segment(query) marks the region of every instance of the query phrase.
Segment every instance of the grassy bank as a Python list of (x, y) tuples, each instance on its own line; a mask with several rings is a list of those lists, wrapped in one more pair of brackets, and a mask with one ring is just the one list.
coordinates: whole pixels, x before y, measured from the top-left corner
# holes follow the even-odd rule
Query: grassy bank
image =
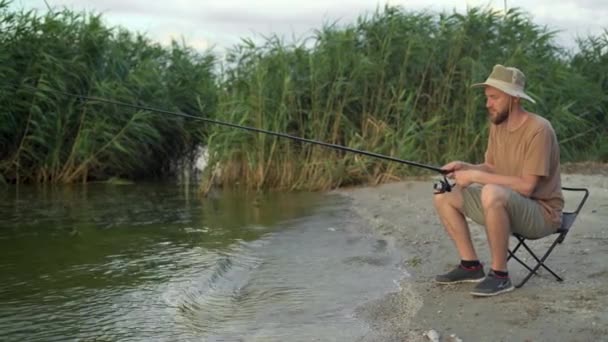
[[(31, 13), (11, 13), (5, 8), (1, 14), (0, 53), (0, 77), (10, 84), (24, 84), (139, 103), (300, 136), (435, 165), (455, 159), (480, 160), (485, 144), (487, 123), (482, 92), (469, 87), (471, 83), (484, 80), (494, 63), (516, 65), (527, 74), (530, 92), (538, 104), (525, 107), (550, 119), (556, 129), (562, 148), (562, 161), (608, 160), (608, 33), (580, 41), (578, 51), (569, 53), (555, 43), (554, 33), (532, 22), (525, 13), (515, 9), (504, 15), (475, 7), (465, 13), (425, 13), (387, 7), (346, 26), (326, 25), (305, 41), (285, 43), (274, 36), (259, 44), (246, 40), (231, 49), (224, 63), (180, 45), (164, 48), (139, 35), (103, 26), (99, 16), (86, 16), (67, 11), (41, 16)], [(376, 184), (422, 171), (412, 167), (235, 129), (205, 125), (155, 113), (137, 112), (107, 105), (93, 105), (31, 91), (13, 91), (3, 88), (0, 98), (0, 142), (4, 147), (0, 155), (0, 175), (9, 182), (73, 182), (116, 176), (135, 178), (170, 175), (170, 164), (200, 143), (210, 146), (212, 161), (220, 167), (213, 181), (226, 186), (238, 184), (253, 188), (322, 190), (352, 184)]]

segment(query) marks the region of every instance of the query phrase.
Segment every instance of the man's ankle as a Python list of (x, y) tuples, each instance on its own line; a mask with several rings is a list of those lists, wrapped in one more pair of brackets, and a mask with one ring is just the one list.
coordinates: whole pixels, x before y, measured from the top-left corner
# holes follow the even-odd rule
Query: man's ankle
[(479, 260), (461, 260), (460, 265), (463, 268), (469, 270), (474, 270), (478, 269), (482, 266)]
[(493, 273), (498, 277), (503, 278), (507, 278), (509, 277), (508, 270), (501, 271), (493, 269), (492, 268)]

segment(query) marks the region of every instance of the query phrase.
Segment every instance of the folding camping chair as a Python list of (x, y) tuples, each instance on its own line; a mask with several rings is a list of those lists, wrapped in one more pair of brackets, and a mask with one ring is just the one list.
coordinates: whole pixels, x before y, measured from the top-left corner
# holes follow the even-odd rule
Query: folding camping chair
[[(589, 191), (585, 188), (577, 188), (561, 187), (565, 191), (584, 192), (584, 195), (582, 199), (579, 203), (575, 211), (563, 213), (562, 224), (560, 228), (552, 235), (557, 234), (558, 236), (544, 255), (539, 259), (533, 251), (526, 245), (525, 240), (532, 240), (514, 232), (513, 235), (519, 242), (513, 250), (509, 250), (509, 255), (507, 260), (514, 259), (524, 266), (529, 272), (525, 278), (518, 284), (514, 287), (518, 288), (524, 285), (533, 275), (537, 275), (538, 268), (542, 267), (552, 274), (558, 281), (563, 281), (563, 279), (550, 269), (544, 262), (557, 244), (563, 242), (566, 236), (576, 219), (581, 209), (585, 203), (589, 195)], [(515, 255), (518, 250), (522, 246), (530, 253), (537, 263), (534, 268), (531, 267)]]

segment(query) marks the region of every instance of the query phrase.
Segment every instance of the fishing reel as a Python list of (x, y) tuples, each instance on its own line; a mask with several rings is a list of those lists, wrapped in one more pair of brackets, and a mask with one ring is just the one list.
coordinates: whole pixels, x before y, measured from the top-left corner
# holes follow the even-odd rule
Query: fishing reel
[(453, 187), (456, 184), (451, 184), (448, 180), (446, 176), (444, 174), (443, 180), (439, 180), (437, 181), (433, 184), (434, 194), (441, 194), (446, 192), (450, 192)]

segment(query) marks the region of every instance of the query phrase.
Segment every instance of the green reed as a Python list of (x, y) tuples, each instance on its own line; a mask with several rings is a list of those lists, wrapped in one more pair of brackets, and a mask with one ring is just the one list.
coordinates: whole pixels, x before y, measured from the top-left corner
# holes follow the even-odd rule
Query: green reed
[[(595, 71), (606, 57), (606, 41), (589, 41), (576, 56), (556, 45), (553, 32), (534, 24), (521, 10), (511, 10), (506, 15), (474, 7), (465, 13), (439, 14), (407, 12), (399, 8), (387, 7), (346, 26), (326, 25), (308, 40), (287, 44), (272, 36), (258, 46), (250, 41), (235, 47), (231, 52), (228, 67), (223, 75), (225, 91), (220, 101), (218, 116), (227, 120), (380, 153), (437, 165), (456, 159), (480, 161), (483, 155), (487, 134), (487, 122), (482, 91), (469, 88), (472, 83), (484, 80), (494, 64), (500, 63), (518, 66), (527, 73), (530, 93), (537, 99), (537, 105), (525, 104), (526, 108), (551, 119), (562, 145), (563, 160), (575, 160), (585, 150), (585, 158), (606, 158), (606, 78)], [(242, 183), (254, 188), (325, 189), (357, 183), (375, 184), (421, 172), (415, 169), (394, 163), (281, 140), (271, 137), (218, 128), (212, 135), (209, 145), (222, 171), (219, 182), (227, 184)]]
[[(257, 44), (247, 38), (229, 50), (225, 62), (178, 43), (164, 48), (142, 35), (103, 25), (101, 16), (62, 10), (39, 15), (34, 12), (10, 12), (6, 0), (0, 0), (0, 148), (0, 181), (9, 183), (32, 182), (83, 182), (116, 176), (134, 179), (171, 176), (178, 161), (193, 154), (197, 145), (208, 145), (215, 172), (210, 168), (201, 187), (207, 190), (211, 183), (229, 186), (237, 184), (250, 188), (298, 189), (321, 190), (357, 184), (376, 184), (427, 172), (391, 162), (236, 129), (214, 126), (173, 116), (72, 99), (44, 91), (52, 89), (153, 106), (342, 145), (438, 166), (453, 159), (481, 161), (487, 136), (487, 123), (483, 92), (469, 85), (484, 80), (495, 63), (519, 66), (528, 76), (528, 91), (538, 102), (524, 107), (549, 119), (556, 129), (562, 150), (562, 161), (608, 160), (607, 117), (608, 97), (608, 32), (578, 40), (578, 49), (570, 52), (555, 43), (555, 32), (534, 23), (525, 12), (513, 8), (506, 14), (483, 8), (472, 8), (463, 13), (410, 12), (398, 7), (385, 7), (348, 24), (328, 23), (300, 41), (286, 43), (274, 35)], [(10, 85), (28, 85), (39, 90), (11, 89)]]
[(138, 34), (133, 34), (123, 29), (104, 27), (100, 16), (76, 13), (68, 10), (54, 11), (41, 16), (33, 12), (8, 12), (7, 2), (0, 2), (0, 66), (0, 78), (2, 82), (0, 97), (0, 173), (7, 182), (70, 182), (106, 179), (112, 176), (131, 178), (158, 177), (169, 172), (178, 158), (187, 155), (204, 135), (200, 125), (177, 117), (127, 109), (105, 104), (86, 102), (48, 92), (52, 90), (109, 98), (130, 103), (139, 103), (198, 115), (202, 112), (213, 113), (217, 102), (215, 76), (212, 71), (216, 60), (210, 55), (201, 55), (186, 47), (174, 42), (171, 47), (163, 47)]

